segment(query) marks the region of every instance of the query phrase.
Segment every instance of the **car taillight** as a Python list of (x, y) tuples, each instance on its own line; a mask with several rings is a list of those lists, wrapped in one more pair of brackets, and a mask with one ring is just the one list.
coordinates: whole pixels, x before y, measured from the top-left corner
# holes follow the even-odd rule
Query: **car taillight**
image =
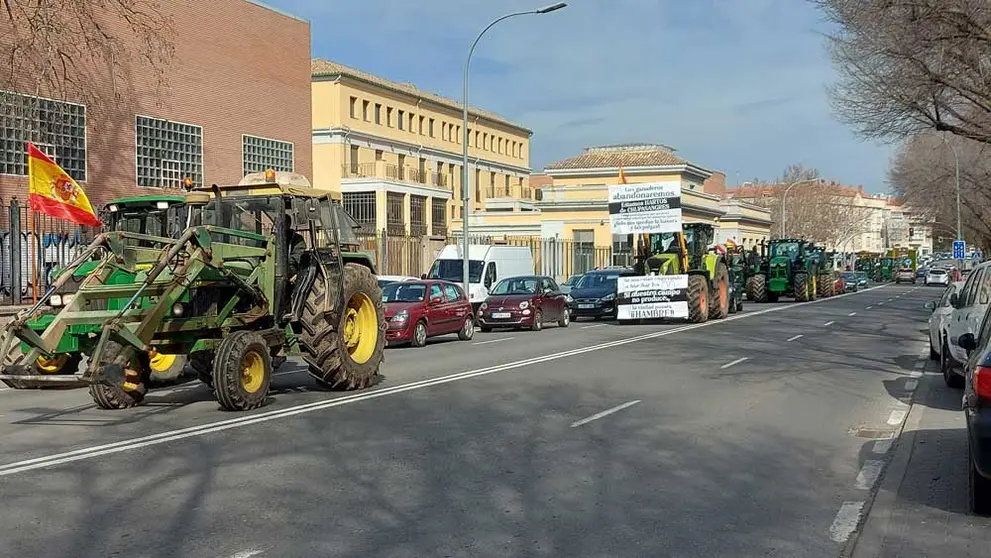
[(991, 366), (980, 365), (975, 368), (972, 381), (975, 392), (978, 396), (984, 399), (991, 399)]

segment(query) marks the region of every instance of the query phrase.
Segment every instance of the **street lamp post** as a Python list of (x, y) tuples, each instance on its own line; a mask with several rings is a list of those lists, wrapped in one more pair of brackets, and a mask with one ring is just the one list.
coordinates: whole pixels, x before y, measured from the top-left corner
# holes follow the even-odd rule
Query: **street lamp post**
[(491, 22), (480, 32), (471, 45), (465, 65), (463, 79), (463, 105), (462, 142), (463, 146), (462, 161), (462, 192), (463, 208), (462, 212), (463, 270), (463, 283), (466, 295), (470, 298), (469, 287), (469, 220), (470, 208), (469, 167), (469, 103), (468, 99), (469, 87), (469, 73), (471, 58), (477, 44), (484, 34), (496, 24), (506, 19), (517, 16), (536, 14), (546, 14), (566, 7), (567, 3), (558, 3), (538, 10), (511, 13), (500, 17)]
[(785, 238), (786, 224), (786, 203), (788, 192), (794, 187), (801, 184), (820, 181), (820, 178), (813, 178), (811, 179), (807, 179), (794, 182), (786, 188), (782, 198), (782, 209), (781, 238)]
[[(955, 182), (956, 204), (956, 240), (963, 240), (962, 234), (961, 217), (960, 207), (961, 203), (960, 182), (960, 166), (958, 153), (955, 147), (947, 140), (945, 135), (941, 135), (942, 142), (951, 148), (955, 161)], [(958, 260), (958, 270), (962, 265), (962, 260)]]

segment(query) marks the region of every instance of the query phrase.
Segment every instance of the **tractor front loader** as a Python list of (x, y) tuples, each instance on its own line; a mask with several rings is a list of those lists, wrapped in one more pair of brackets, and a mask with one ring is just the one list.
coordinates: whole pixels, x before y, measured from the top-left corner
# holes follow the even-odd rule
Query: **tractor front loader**
[[(212, 187), (210, 201), (200, 210), (200, 223), (187, 229), (176, 239), (120, 231), (102, 234), (77, 261), (103, 249), (106, 253), (69, 302), (40, 335), (26, 325), (29, 312), (9, 324), (0, 348), (7, 357), (0, 374), (15, 381), (30, 375), (22, 364), (38, 357), (57, 358), (71, 351), (87, 355), (90, 361), (78, 378), (88, 384), (94, 401), (104, 409), (120, 409), (140, 404), (148, 388), (151, 358), (156, 354), (188, 354), (191, 366), (212, 389), (219, 404), (228, 411), (259, 408), (267, 398), (274, 362), (296, 354), (302, 356), (319, 384), (336, 389), (358, 389), (371, 385), (377, 379), (384, 343), (384, 323), (380, 292), (367, 256), (342, 251), (354, 236), (352, 219), (323, 191), (315, 190), (298, 174), (266, 172), (264, 177), (249, 175), (238, 186)], [(111, 285), (107, 280), (118, 268), (135, 275), (135, 282)], [(124, 298), (121, 307), (109, 310), (99, 302)]]
[(748, 280), (747, 289), (748, 299), (757, 302), (776, 302), (781, 296), (792, 297), (800, 303), (817, 299), (819, 275), (818, 258), (810, 250), (810, 245), (806, 240), (790, 239), (776, 239), (768, 242), (766, 255), (762, 259), (758, 271)]

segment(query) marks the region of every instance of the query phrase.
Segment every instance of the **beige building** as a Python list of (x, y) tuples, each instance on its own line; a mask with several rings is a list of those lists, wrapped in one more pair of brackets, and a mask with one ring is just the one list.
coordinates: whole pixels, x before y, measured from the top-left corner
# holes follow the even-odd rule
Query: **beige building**
[(625, 235), (612, 235), (608, 210), (608, 190), (610, 185), (620, 184), (621, 169), (627, 183), (658, 182), (677, 182), (681, 185), (683, 218), (687, 222), (706, 222), (719, 226), (718, 241), (733, 238), (738, 242), (757, 242), (769, 236), (770, 213), (763, 208), (735, 200), (722, 200), (725, 189), (725, 175), (699, 166), (678, 156), (672, 148), (661, 145), (620, 145), (588, 148), (578, 155), (547, 165), (544, 175), (535, 175), (531, 184), (540, 185), (533, 211), (506, 213), (488, 209), (472, 215), (470, 230), (473, 234), (498, 235), (529, 235), (568, 241), (579, 247), (611, 248), (614, 265), (627, 265), (630, 261), (630, 248)]
[[(342, 192), (344, 207), (369, 231), (387, 230), (394, 235), (445, 235), (453, 229), (461, 230), (462, 104), (404, 83), (397, 83), (320, 58), (312, 62), (312, 118), (313, 178), (314, 186)], [(470, 161), (469, 187), (475, 210), (514, 213), (532, 210), (535, 198), (529, 184), (529, 145), (532, 131), (494, 114), (473, 108), (469, 110), (468, 142)]]

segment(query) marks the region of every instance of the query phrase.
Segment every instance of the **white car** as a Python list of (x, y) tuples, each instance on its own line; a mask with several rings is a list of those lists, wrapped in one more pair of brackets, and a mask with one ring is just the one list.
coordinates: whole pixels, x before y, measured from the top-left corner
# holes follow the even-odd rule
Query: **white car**
[[(965, 283), (961, 281), (950, 283), (937, 301), (930, 301), (924, 306), (932, 311), (928, 321), (929, 329), (930, 359), (940, 361), (943, 365), (943, 348), (947, 346), (947, 327), (951, 319), (954, 308), (950, 303), (951, 296), (960, 291)], [(943, 366), (944, 380), (949, 387), (960, 387), (964, 377), (951, 367)]]
[(925, 285), (940, 285), (945, 286), (950, 284), (950, 275), (947, 270), (940, 268), (934, 268), (929, 270), (929, 271), (925, 278)]
[(943, 347), (940, 351), (941, 357), (941, 366), (945, 370), (959, 367), (968, 360), (967, 351), (958, 346), (958, 339), (965, 333), (977, 334), (982, 321), (991, 303), (991, 262), (986, 262), (977, 266), (967, 277), (962, 287), (948, 298), (953, 309), (947, 325), (947, 335)]

